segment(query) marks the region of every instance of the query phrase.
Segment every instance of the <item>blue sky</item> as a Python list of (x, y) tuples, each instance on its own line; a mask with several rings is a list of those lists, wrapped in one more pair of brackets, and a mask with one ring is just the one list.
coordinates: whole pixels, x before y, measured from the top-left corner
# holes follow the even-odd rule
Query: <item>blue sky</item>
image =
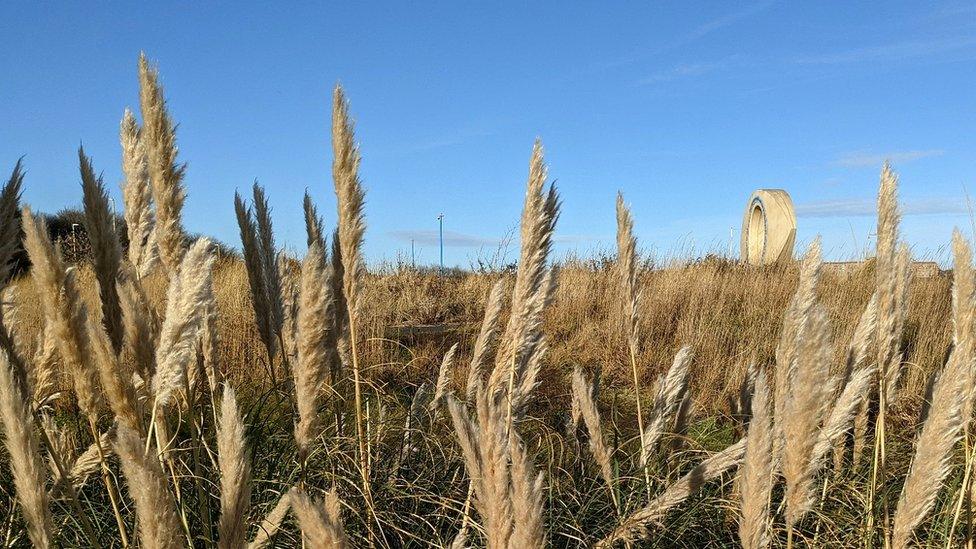
[(231, 197), (257, 179), (269, 190), (280, 242), (302, 254), (301, 194), (308, 188), (331, 224), (335, 218), (330, 176), (329, 96), (336, 81), (346, 86), (357, 125), (368, 204), (367, 255), (374, 262), (408, 252), (414, 239), (419, 263), (436, 262), (436, 215), (445, 213), (446, 263), (466, 266), (479, 254), (488, 256), (517, 223), (532, 142), (540, 136), (563, 200), (557, 249), (585, 254), (613, 246), (615, 194), (619, 188), (632, 206), (641, 247), (660, 255), (728, 249), (730, 226), (737, 232), (749, 192), (762, 186), (787, 188), (798, 208), (800, 243), (821, 233), (829, 257), (849, 258), (873, 243), (873, 202), (882, 158), (890, 158), (901, 177), (905, 237), (919, 256), (943, 258), (953, 225), (971, 229), (965, 192), (975, 193), (976, 113), (976, 4), (964, 3), (737, 3), (499, 3), (492, 6), (454, 3), (322, 4), (143, 3), (7, 3), (0, 9), (0, 169), (6, 173), (23, 154), (28, 171), (25, 200), (48, 212), (81, 203), (76, 148), (83, 142), (117, 198), (120, 175), (117, 130), (124, 106), (137, 107), (136, 55), (143, 49), (159, 64), (187, 171), (186, 227), (239, 246)]

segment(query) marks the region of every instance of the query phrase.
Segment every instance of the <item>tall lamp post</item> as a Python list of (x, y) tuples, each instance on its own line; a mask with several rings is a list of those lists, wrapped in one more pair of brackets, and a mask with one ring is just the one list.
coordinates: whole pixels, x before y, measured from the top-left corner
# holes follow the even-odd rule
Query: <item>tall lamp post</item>
[(444, 214), (440, 213), (437, 218), (439, 222), (439, 236), (440, 258), (440, 274), (443, 275), (444, 269), (443, 246), (443, 224)]

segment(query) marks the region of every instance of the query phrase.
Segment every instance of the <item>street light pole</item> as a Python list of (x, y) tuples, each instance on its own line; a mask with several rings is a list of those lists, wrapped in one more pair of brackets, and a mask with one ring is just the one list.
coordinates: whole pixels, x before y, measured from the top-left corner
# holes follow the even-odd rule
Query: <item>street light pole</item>
[(444, 214), (440, 213), (437, 218), (439, 222), (439, 234), (440, 256), (440, 272), (442, 276), (444, 272), (443, 246), (443, 224)]

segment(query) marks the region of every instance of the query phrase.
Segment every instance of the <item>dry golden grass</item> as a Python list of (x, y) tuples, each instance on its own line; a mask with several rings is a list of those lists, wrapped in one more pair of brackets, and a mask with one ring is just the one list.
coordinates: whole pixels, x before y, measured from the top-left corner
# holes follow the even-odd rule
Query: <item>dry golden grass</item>
[[(771, 363), (779, 336), (783, 312), (796, 287), (798, 271), (795, 265), (755, 269), (715, 260), (643, 273), (641, 284), (647, 297), (642, 302), (642, 333), (647, 335), (637, 360), (641, 385), (652, 388), (657, 376), (665, 372), (684, 343), (696, 350), (691, 366), (691, 391), (702, 411), (727, 412), (730, 399), (736, 396), (748, 362)], [(420, 337), (397, 341), (387, 340), (393, 326), (443, 323), (461, 326), (459, 333), (476, 334), (490, 290), (498, 276), (474, 274), (444, 278), (432, 274), (404, 271), (366, 277), (364, 292), (364, 353), (374, 381), (414, 384), (433, 378), (447, 349), (457, 341), (451, 337)], [(543, 326), (550, 347), (542, 375), (548, 381), (540, 389), (545, 398), (569, 395), (567, 374), (574, 365), (602, 364), (604, 387), (622, 388), (633, 385), (624, 333), (614, 329), (620, 320), (614, 297), (617, 284), (614, 272), (573, 261), (559, 268), (556, 294)], [(911, 413), (919, 407), (929, 375), (940, 367), (952, 341), (950, 275), (914, 279), (904, 340), (906, 364), (902, 406)], [(266, 376), (265, 355), (254, 321), (246, 270), (240, 259), (218, 259), (213, 272), (220, 345), (218, 361), (234, 384)], [(820, 292), (836, 341), (849, 341), (873, 289), (872, 262), (868, 262), (861, 270), (850, 275), (824, 274)], [(21, 341), (31, 350), (43, 326), (39, 299), (29, 278), (21, 277), (10, 284), (18, 303), (13, 315), (22, 331)], [(97, 284), (91, 267), (82, 264), (75, 276), (84, 301), (93, 307), (97, 301)], [(165, 301), (166, 279), (158, 274), (150, 277), (145, 285), (153, 308), (161, 313)], [(458, 363), (470, 357), (474, 341), (472, 337), (460, 340)]]

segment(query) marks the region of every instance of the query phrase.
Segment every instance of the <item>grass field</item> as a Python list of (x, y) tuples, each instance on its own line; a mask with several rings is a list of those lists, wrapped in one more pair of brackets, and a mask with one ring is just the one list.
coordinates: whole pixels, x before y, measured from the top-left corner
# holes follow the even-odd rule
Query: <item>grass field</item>
[[(4, 280), (0, 342), (0, 412), (6, 449), (0, 455), (0, 538), (6, 546), (137, 547), (553, 546), (742, 547), (955, 547), (972, 543), (974, 349), (976, 298), (970, 244), (957, 234), (954, 272), (914, 278), (907, 250), (898, 245), (897, 177), (886, 165), (880, 177), (877, 256), (847, 274), (823, 269), (817, 242), (798, 261), (756, 268), (713, 257), (659, 268), (638, 254), (628, 207), (619, 199), (617, 256), (553, 262), (550, 249), (561, 199), (549, 183), (540, 144), (532, 151), (516, 271), (438, 274), (406, 268), (367, 269), (360, 249), (367, 226), (348, 102), (337, 87), (333, 113), (333, 173), (338, 205), (335, 216), (322, 216), (305, 200), (308, 253), (295, 259), (278, 252), (263, 188), (236, 200), (243, 257), (217, 256), (209, 240), (187, 238), (181, 213), (185, 192), (174, 132), (154, 67), (140, 60), (141, 123), (128, 113), (121, 127), (127, 248), (112, 232), (107, 192), (83, 152), (80, 156), (90, 257), (69, 266), (38, 217), (18, 203), (23, 179), (18, 166), (0, 197), (0, 265), (8, 265), (22, 239), (32, 264), (29, 272)], [(335, 219), (334, 234), (321, 219)]]

